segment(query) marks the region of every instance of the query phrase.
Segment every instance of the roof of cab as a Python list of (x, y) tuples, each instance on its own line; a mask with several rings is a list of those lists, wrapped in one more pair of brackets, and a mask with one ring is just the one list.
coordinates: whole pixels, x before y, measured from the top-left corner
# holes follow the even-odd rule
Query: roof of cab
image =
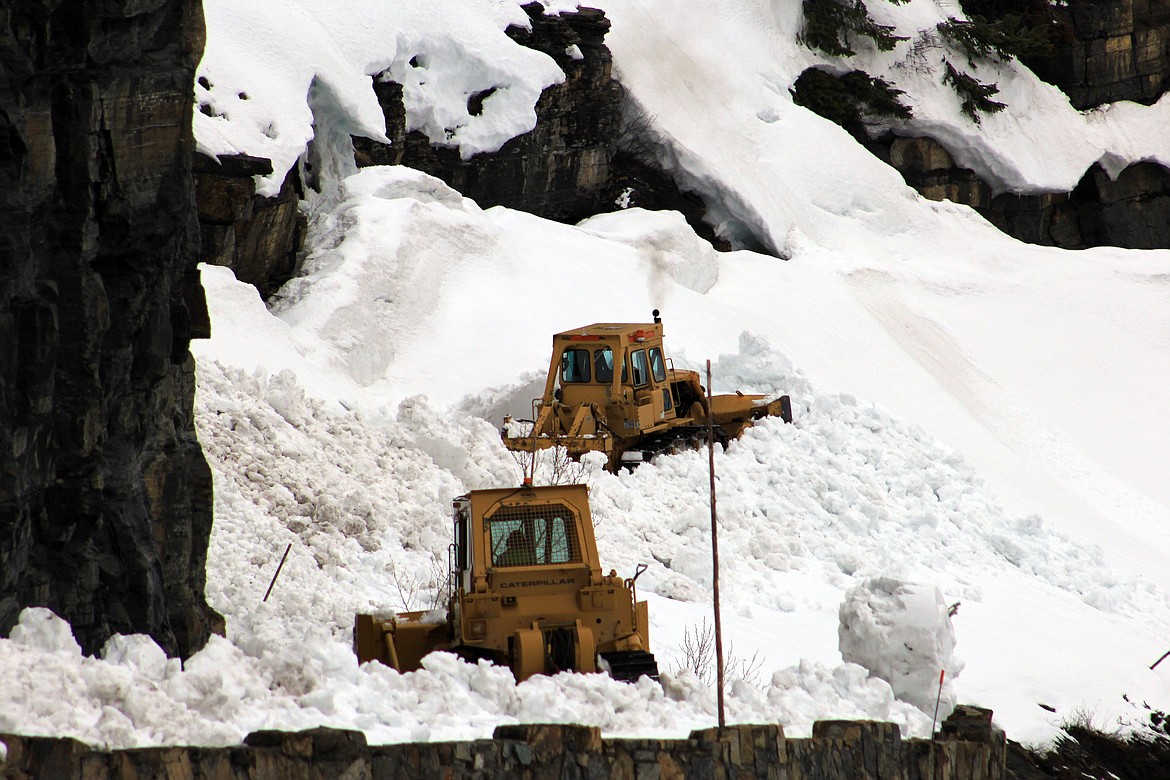
[(554, 338), (570, 340), (583, 337), (594, 339), (605, 337), (629, 337), (633, 340), (662, 337), (662, 323), (596, 323), (555, 334)]

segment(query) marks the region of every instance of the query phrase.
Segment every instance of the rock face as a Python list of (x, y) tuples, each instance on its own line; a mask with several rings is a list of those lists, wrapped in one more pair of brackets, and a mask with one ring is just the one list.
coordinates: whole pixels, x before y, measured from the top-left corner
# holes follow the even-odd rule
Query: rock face
[(70, 621), (84, 650), (95, 653), (112, 633), (149, 633), (171, 654), (190, 655), (223, 623), (204, 601), (204, 571), (212, 508), (211, 476), (196, 438), (192, 418), (194, 375), (188, 340), (207, 333), (206, 310), (195, 267), (198, 245), (192, 181), (192, 82), (204, 39), (199, 0), (146, 0), (134, 3), (31, 1), (5, 6), (0, 34), (0, 392), (0, 633), (6, 634), (25, 605), (47, 606)]
[[(384, 111), (390, 146), (356, 136), (353, 140), (357, 165), (404, 164), (439, 178), (483, 207), (501, 205), (570, 224), (587, 217), (629, 206), (679, 210), (698, 233), (722, 248), (711, 227), (703, 222), (705, 207), (698, 196), (681, 192), (671, 178), (653, 164), (649, 155), (638, 154), (639, 135), (644, 129), (623, 119), (624, 92), (612, 75), (612, 57), (603, 40), (611, 25), (601, 10), (582, 7), (575, 13), (546, 16), (538, 3), (525, 6), (532, 29), (509, 28), (508, 33), (516, 42), (550, 55), (567, 76), (563, 83), (546, 89), (536, 105), (537, 128), (506, 143), (499, 151), (462, 160), (456, 150), (436, 147), (420, 131), (407, 132), (401, 85), (374, 77), (374, 88)], [(574, 45), (581, 55), (580, 60), (567, 53)], [(470, 97), (473, 114), (475, 101), (486, 97), (481, 95)]]
[[(363, 138), (354, 138), (358, 165), (403, 164), (434, 175), (482, 206), (500, 205), (571, 223), (598, 212), (613, 209), (597, 207), (606, 196), (621, 123), (622, 90), (612, 76), (612, 57), (602, 41), (611, 24), (600, 10), (585, 8), (573, 13), (545, 17), (539, 3), (524, 7), (533, 23), (531, 31), (513, 27), (507, 33), (519, 43), (549, 55), (566, 74), (564, 83), (547, 88), (537, 103), (537, 128), (506, 143), (499, 151), (462, 161), (457, 150), (432, 146), (426, 136), (416, 131), (407, 133), (401, 85), (374, 78), (374, 87), (385, 113), (390, 147)], [(565, 51), (575, 45), (583, 56), (576, 60)], [(472, 96), (471, 101), (484, 100), (484, 96)]]
[(195, 189), (201, 238), (200, 261), (232, 268), (238, 280), (255, 285), (265, 299), (294, 275), (299, 253), (303, 248), (307, 229), (307, 218), (300, 212), (299, 202), (303, 194), (295, 168), (290, 172), (279, 194), (272, 199), (256, 195), (253, 176), (272, 173), (270, 160), (243, 155), (224, 156), (214, 159), (196, 153), (194, 161)]
[(1051, 10), (1059, 26), (1067, 32), (1054, 55), (1046, 60), (1028, 63), (1040, 76), (1060, 87), (1077, 109), (1084, 109), (1123, 99), (1148, 104), (1155, 102), (1170, 84), (1170, 0), (1071, 0), (1063, 4), (1053, 4)]
[(822, 780), (909, 780), (935, 777), (950, 780), (999, 780), (1005, 777), (1005, 741), (1003, 732), (991, 726), (991, 711), (968, 708), (975, 713), (960, 731), (944, 731), (934, 740), (901, 740), (897, 724), (868, 721), (821, 721), (814, 724), (812, 739), (788, 739), (779, 724), (739, 725), (695, 731), (686, 739), (602, 739), (596, 726), (522, 724), (497, 727), (491, 740), (368, 746), (362, 733), (321, 728), (300, 732), (261, 731), (246, 736), (243, 747), (173, 747), (101, 752), (69, 739), (0, 736), (8, 745), (8, 763), (0, 762), (0, 773), (7, 777), (84, 777), (90, 780), (132, 777), (221, 778), (225, 780), (283, 780), (294, 777), (398, 778), (439, 777), (622, 778), (818, 778)]
[(887, 146), (872, 148), (904, 175), (905, 180), (925, 197), (969, 205), (1004, 232), (1026, 242), (1077, 250), (1101, 245), (1140, 249), (1170, 248), (1170, 170), (1156, 163), (1138, 163), (1125, 168), (1114, 181), (1099, 165), (1093, 165), (1071, 193), (1045, 193), (1034, 195), (992, 195), (991, 188), (972, 171), (958, 167), (946, 149), (930, 138), (892, 138)]

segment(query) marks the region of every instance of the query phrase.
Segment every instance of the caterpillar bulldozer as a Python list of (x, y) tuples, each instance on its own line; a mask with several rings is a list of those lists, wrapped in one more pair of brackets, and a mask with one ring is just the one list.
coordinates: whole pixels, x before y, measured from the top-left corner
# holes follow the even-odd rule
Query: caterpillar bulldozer
[(473, 491), (454, 500), (454, 542), (449, 549), (451, 595), (447, 612), (408, 612), (390, 616), (359, 614), (355, 616), (354, 647), (359, 663), (378, 661), (403, 672), (419, 669), (423, 657), (436, 649), (453, 652), (468, 660), (486, 659), (511, 668), (518, 682), (537, 674), (605, 671), (618, 680), (635, 681), (644, 675), (658, 681), (658, 667), (650, 650), (647, 602), (636, 600), (635, 580), (647, 567), (640, 565), (632, 578), (623, 579), (613, 570), (604, 574), (598, 558), (586, 486), (580, 485), (534, 487), (525, 483), (522, 487)]
[(651, 459), (655, 455), (708, 441), (708, 416), (712, 420), (714, 437), (724, 446), (760, 418), (774, 415), (792, 423), (791, 401), (787, 394), (771, 399), (764, 395), (736, 393), (706, 396), (697, 371), (675, 369), (665, 352), (661, 319), (655, 308), (652, 323), (597, 323), (554, 335), (552, 355), (543, 397), (533, 401), (533, 416), (529, 421), (506, 417), (500, 434), (508, 450), (535, 454), (536, 450), (560, 446), (575, 460), (592, 451), (606, 455), (608, 469), (615, 472)]

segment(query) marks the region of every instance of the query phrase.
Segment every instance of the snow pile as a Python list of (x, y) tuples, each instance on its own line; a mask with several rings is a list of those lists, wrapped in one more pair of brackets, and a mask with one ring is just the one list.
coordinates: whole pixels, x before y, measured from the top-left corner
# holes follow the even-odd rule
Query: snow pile
[(925, 713), (933, 715), (937, 705), (939, 718), (945, 719), (956, 703), (953, 681), (964, 665), (954, 655), (956, 636), (950, 620), (951, 611), (937, 587), (918, 583), (909, 583), (885, 577), (867, 579), (848, 591), (840, 609), (839, 645), (844, 661), (861, 665), (873, 675), (889, 682), (898, 698), (913, 704)]
[[(274, 171), (258, 180), (260, 194), (273, 195), (323, 123), (341, 120), (336, 132), (386, 141), (384, 116), (373, 91), (373, 77), (402, 83), (408, 130), (421, 130), (436, 144), (458, 148), (463, 157), (497, 150), (505, 141), (536, 126), (534, 106), (544, 88), (563, 81), (564, 75), (549, 56), (516, 44), (503, 32), (508, 26), (531, 27), (520, 2), (477, 0), (337, 0), (325, 11), (307, 0), (248, 3), (208, 0), (204, 4), (207, 39), (195, 86), (195, 131), (201, 152), (212, 156), (242, 152), (272, 160)], [(468, 96), (490, 92), (474, 117), (468, 110)]]
[[(66, 735), (109, 750), (171, 744), (238, 745), (246, 734), (262, 728), (301, 729), (322, 726), (363, 730), (372, 743), (486, 738), (502, 722), (591, 723), (607, 733), (678, 737), (711, 724), (716, 710), (714, 691), (687, 675), (666, 676), (662, 687), (644, 678), (635, 684), (619, 683), (602, 674), (536, 677), (517, 685), (509, 670), (482, 662), (472, 665), (444, 652), (427, 656), (420, 671), (401, 674), (374, 662), (359, 668), (348, 645), (316, 635), (292, 641), (273, 635), (266, 646), (250, 653), (217, 636), (182, 666), (144, 636), (114, 637), (99, 658), (83, 658), (65, 623), (46, 610), (26, 609), (20, 616), (21, 638), (0, 642), (0, 665), (21, 675), (0, 692), (0, 729), (26, 735)], [(880, 719), (898, 723), (906, 733), (924, 733), (930, 724), (917, 709), (896, 700), (890, 687), (852, 664), (833, 669), (804, 662), (797, 667), (777, 671), (765, 685), (733, 684), (727, 702), (729, 716), (742, 723), (760, 718), (783, 723), (795, 734), (808, 734), (815, 719), (835, 716)]]

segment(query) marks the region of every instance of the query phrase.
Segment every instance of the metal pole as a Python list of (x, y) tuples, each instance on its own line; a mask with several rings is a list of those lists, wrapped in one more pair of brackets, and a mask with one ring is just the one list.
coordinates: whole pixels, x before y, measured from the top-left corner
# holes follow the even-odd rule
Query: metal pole
[(941, 694), (945, 676), (945, 669), (940, 670), (938, 695), (936, 701), (936, 705), (932, 722), (932, 728), (930, 738), (930, 759), (929, 780), (934, 780), (935, 770), (935, 753), (936, 741), (935, 730), (937, 723), (937, 717), (941, 701)]
[(709, 462), (712, 545), (714, 617), (716, 654), (718, 725), (722, 729), (725, 725), (724, 690), (724, 659), (722, 643), (719, 586), (719, 566), (717, 532), (717, 518), (714, 461), (714, 433), (712, 401), (711, 361), (706, 361)]
[(1164, 660), (1170, 655), (1170, 651), (1166, 651), (1156, 662), (1149, 667), (1152, 671)]
[(291, 543), (289, 543), (274, 575), (263, 599), (263, 602), (266, 602), (272, 590), (276, 580), (288, 556), (291, 549)]

